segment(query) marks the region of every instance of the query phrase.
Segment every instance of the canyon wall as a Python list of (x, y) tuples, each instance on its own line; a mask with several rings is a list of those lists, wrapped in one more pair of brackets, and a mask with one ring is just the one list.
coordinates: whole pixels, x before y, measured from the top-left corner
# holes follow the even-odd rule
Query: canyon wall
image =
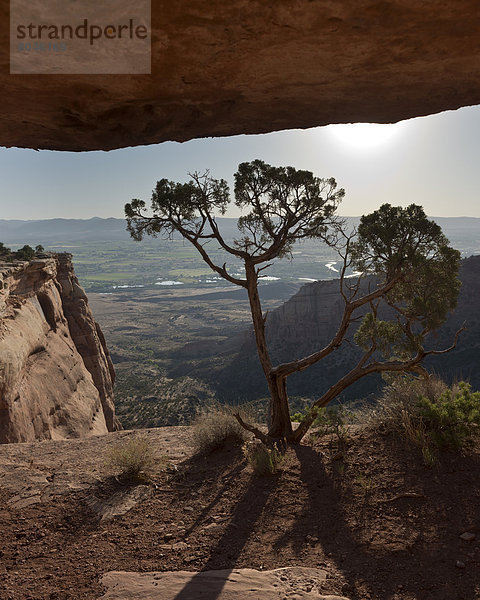
[[(290, 360), (318, 350), (329, 342), (339, 327), (343, 313), (344, 302), (339, 292), (339, 279), (305, 284), (301, 289), (284, 304), (268, 314), (266, 327), (268, 341), (279, 360)], [(436, 336), (430, 336), (429, 345), (449, 347), (453, 340), (453, 333), (465, 323), (468, 331), (462, 335), (457, 352), (465, 345), (464, 339), (479, 327), (478, 308), (478, 299), (480, 292), (480, 256), (472, 256), (462, 261), (459, 273), (462, 284), (456, 309), (448, 317), (445, 323), (439, 330)], [(452, 354), (447, 361), (451, 363)]]
[(119, 427), (114, 414), (113, 393), (114, 371), (101, 329), (95, 321), (88, 305), (88, 300), (75, 275), (70, 254), (59, 254), (29, 262), (0, 263), (0, 443), (31, 441), (37, 439), (60, 439), (104, 434)]
[[(300, 358), (321, 349), (331, 340), (341, 322), (343, 307), (338, 280), (312, 282), (305, 285), (283, 305), (268, 313), (266, 324), (267, 341), (275, 364)], [(462, 283), (457, 306), (437, 333), (429, 339), (428, 348), (442, 349), (450, 346), (458, 329), (464, 324), (467, 329), (460, 336), (457, 347), (450, 354), (431, 357), (425, 363), (428, 370), (438, 374), (448, 382), (466, 378), (476, 390), (480, 387), (480, 318), (478, 312), (478, 299), (480, 295), (480, 256), (472, 256), (462, 261), (459, 275)], [(220, 372), (215, 374), (222, 396), (230, 401), (251, 400), (267, 396), (268, 392), (259, 363), (252, 330), (236, 339), (238, 355)], [(362, 354), (352, 340), (356, 327), (352, 325), (341, 347), (323, 360), (301, 373), (296, 373), (289, 377), (288, 388), (291, 396), (314, 398), (320, 396), (349, 371)], [(381, 382), (379, 376), (373, 375), (361, 380), (344, 393), (343, 398), (351, 400), (365, 397), (376, 392)]]

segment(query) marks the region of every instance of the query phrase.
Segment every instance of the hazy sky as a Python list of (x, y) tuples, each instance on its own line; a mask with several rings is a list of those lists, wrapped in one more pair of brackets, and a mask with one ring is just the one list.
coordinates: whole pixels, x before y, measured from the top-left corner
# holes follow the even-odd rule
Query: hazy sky
[(212, 176), (230, 181), (239, 163), (259, 158), (273, 165), (288, 165), (310, 170), (320, 177), (335, 177), (340, 187), (345, 187), (346, 195), (339, 212), (344, 215), (356, 216), (370, 212), (385, 202), (404, 206), (413, 202), (423, 205), (430, 216), (480, 216), (480, 105), (407, 121), (392, 126), (332, 126), (301, 131), (297, 130), (261, 135), (195, 140), (181, 144), (172, 142), (108, 152), (73, 153), (0, 148), (0, 219), (24, 219), (113, 217), (123, 217), (123, 205), (135, 197), (148, 201), (156, 181), (162, 177), (185, 182), (189, 171), (210, 169)]

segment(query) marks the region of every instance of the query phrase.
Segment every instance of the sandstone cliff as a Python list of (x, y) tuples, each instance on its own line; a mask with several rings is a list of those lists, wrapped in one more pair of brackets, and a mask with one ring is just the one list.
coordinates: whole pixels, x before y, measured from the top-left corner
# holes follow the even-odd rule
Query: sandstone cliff
[(103, 335), (90, 310), (86, 296), (75, 275), (70, 254), (59, 254), (48, 258), (13, 264), (0, 263), (0, 443), (31, 441), (37, 439), (60, 439), (102, 434), (118, 428), (114, 413), (113, 394), (114, 372)]

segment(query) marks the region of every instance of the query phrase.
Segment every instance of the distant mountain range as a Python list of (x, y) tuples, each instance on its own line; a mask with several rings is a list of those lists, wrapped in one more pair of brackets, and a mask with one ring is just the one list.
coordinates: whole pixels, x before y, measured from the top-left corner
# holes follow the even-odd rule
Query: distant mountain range
[(94, 217), (90, 219), (62, 219), (30, 220), (0, 220), (0, 240), (6, 244), (13, 243), (35, 245), (39, 243), (52, 245), (56, 242), (72, 241), (76, 242), (83, 241), (118, 240), (126, 240), (130, 237), (126, 229), (126, 224), (124, 219)]
[[(131, 238), (126, 230), (126, 223), (124, 219), (95, 217), (90, 219), (56, 219), (34, 220), (0, 220), (0, 242), (21, 246), (25, 244), (35, 245), (40, 244), (51, 247), (65, 242), (100, 241), (126, 241)], [(464, 256), (480, 252), (480, 218), (468, 217), (432, 217), (442, 228), (444, 232), (454, 246), (461, 250)], [(226, 239), (231, 239), (237, 235), (236, 218), (219, 218), (218, 223)], [(348, 224), (352, 227), (358, 224), (360, 217), (347, 217)]]

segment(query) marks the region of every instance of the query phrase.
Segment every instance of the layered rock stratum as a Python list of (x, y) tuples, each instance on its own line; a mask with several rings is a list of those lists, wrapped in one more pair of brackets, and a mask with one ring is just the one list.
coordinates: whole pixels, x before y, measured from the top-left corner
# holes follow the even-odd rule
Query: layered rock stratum
[(0, 443), (92, 436), (106, 433), (119, 427), (115, 417), (113, 399), (114, 371), (101, 329), (94, 319), (86, 294), (78, 282), (69, 254), (59, 254), (29, 262), (0, 263)]
[(151, 56), (151, 75), (9, 74), (9, 2), (0, 0), (0, 86), (3, 92), (0, 116), (0, 145), (74, 151), (108, 149), (173, 140), (182, 141), (199, 137), (257, 133), (357, 121), (390, 122), (480, 103), (480, 12), (477, 0), (441, 2), (350, 0), (296, 0), (269, 2), (254, 0), (202, 0), (195, 2), (163, 0), (152, 1)]

